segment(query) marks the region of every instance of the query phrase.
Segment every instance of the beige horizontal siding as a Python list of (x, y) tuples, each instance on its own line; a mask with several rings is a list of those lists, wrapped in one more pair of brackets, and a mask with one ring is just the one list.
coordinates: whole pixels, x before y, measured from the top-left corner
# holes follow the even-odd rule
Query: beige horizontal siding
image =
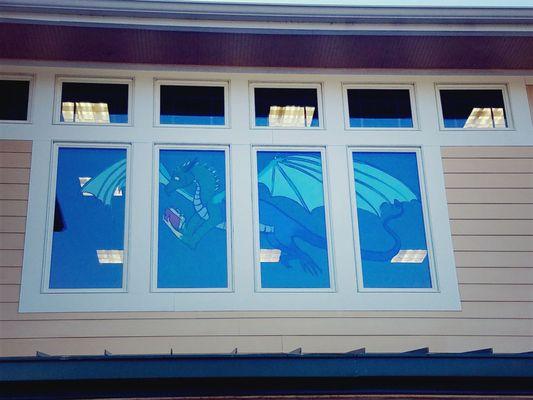
[(25, 233), (25, 228), (26, 218), (24, 217), (2, 216), (0, 216), (0, 232), (11, 233)]
[(512, 158), (443, 158), (444, 173), (527, 173), (531, 173), (533, 170), (533, 158), (516, 159)]
[(488, 220), (497, 219), (516, 220), (533, 219), (533, 204), (492, 204), (478, 203), (476, 204), (448, 204), (449, 214), (450, 219), (463, 219), (472, 220), (479, 219)]
[(533, 187), (533, 174), (524, 173), (518, 174), (509, 173), (507, 174), (500, 174), (496, 173), (490, 174), (453, 173), (452, 173), (448, 173), (445, 177), (446, 187), (450, 189), (464, 188), (468, 189), (481, 188), (494, 188), (498, 189), (507, 188), (529, 188)]
[(29, 184), (29, 169), (25, 168), (0, 168), (0, 183), (5, 184), (12, 184), (10, 183), (19, 184)]
[(27, 210), (27, 200), (0, 200), (0, 216), (21, 216), (25, 217)]
[(369, 351), (399, 352), (428, 346), (431, 351), (442, 352), (464, 351), (490, 347), (499, 352), (519, 352), (533, 349), (533, 148), (507, 147), (447, 148), (442, 151), (458, 277), (462, 303), (462, 311), (424, 312), (329, 311), (251, 312), (152, 312), (98, 313), (18, 313), (18, 306), (27, 197), (28, 170), (31, 146), (28, 142), (0, 142), (0, 158), (7, 154), (7, 160), (0, 163), (0, 336), (1, 355), (29, 355), (38, 350), (51, 354), (102, 354), (105, 349), (115, 354), (168, 353), (171, 349), (176, 353), (229, 353), (236, 347), (241, 352), (287, 352), (299, 347), (305, 352), (342, 352), (364, 347)]
[(533, 220), (464, 220), (451, 220), (451, 230), (457, 235), (533, 235)]

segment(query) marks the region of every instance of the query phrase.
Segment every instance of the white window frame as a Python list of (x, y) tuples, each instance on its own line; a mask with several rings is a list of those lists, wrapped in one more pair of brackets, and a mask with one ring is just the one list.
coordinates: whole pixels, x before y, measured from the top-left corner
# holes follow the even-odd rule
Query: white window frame
[[(419, 131), (420, 129), (418, 122), (418, 113), (415, 94), (416, 92), (414, 83), (400, 84), (368, 84), (342, 83), (343, 99), (343, 110), (345, 130), (350, 131), (396, 131), (400, 132)], [(350, 120), (348, 92), (349, 89), (378, 90), (409, 90), (409, 95), (412, 121), (414, 125), (411, 127), (350, 127)]]
[[(249, 100), (250, 129), (265, 130), (296, 130), (309, 132), (310, 131), (322, 131), (326, 129), (326, 123), (324, 119), (325, 113), (323, 109), (324, 106), (323, 97), (322, 83), (309, 83), (275, 82), (249, 82)], [(256, 118), (255, 113), (255, 88), (280, 89), (315, 89), (317, 96), (317, 104), (318, 108), (317, 112), (319, 121), (319, 125), (316, 127), (283, 127), (257, 126), (255, 123)]]
[[(435, 293), (439, 291), (433, 251), (433, 245), (426, 193), (426, 189), (424, 171), (421, 154), (421, 147), (348, 147), (348, 160), (350, 163), (350, 185), (352, 212), (353, 216), (354, 244), (356, 251), (358, 292), (382, 292), (415, 293), (420, 292)], [(421, 196), (421, 202), (424, 226), (429, 262), (431, 284), (431, 288), (368, 288), (364, 286), (363, 275), (363, 270), (361, 254), (360, 237), (357, 214), (357, 205), (355, 187), (355, 175), (353, 167), (353, 154), (358, 152), (375, 153), (409, 153), (416, 154), (419, 183), (419, 188)]]
[[(506, 132), (515, 131), (514, 127), (509, 96), (508, 93), (508, 89), (506, 84), (458, 84), (436, 83), (435, 86), (435, 90), (437, 109), (439, 121), (439, 130), (443, 132), (466, 132), (470, 133), (477, 132)], [(507, 128), (446, 128), (444, 122), (444, 116), (441, 99), (441, 90), (462, 90), (466, 91), (471, 90), (501, 90), (504, 104), (504, 113), (506, 118)]]
[[(229, 92), (230, 88), (229, 81), (203, 81), (181, 80), (156, 79), (154, 81), (154, 127), (164, 127), (171, 128), (175, 127), (184, 128), (200, 128), (223, 129), (227, 129), (231, 128), (230, 117)], [(160, 123), (161, 109), (161, 86), (185, 86), (218, 87), (222, 87), (224, 91), (224, 125), (189, 124), (164, 124)]]
[[(95, 77), (63, 76), (56, 76), (55, 87), (55, 96), (54, 107), (53, 124), (58, 125), (92, 126), (99, 126), (128, 127), (133, 126), (133, 109), (134, 95), (133, 97), (134, 82), (134, 78), (117, 78)], [(99, 84), (124, 84), (128, 85), (128, 119), (127, 123), (104, 123), (76, 122), (77, 121), (69, 122), (61, 121), (61, 113), (62, 87), (63, 83), (76, 83)]]
[[(203, 293), (234, 292), (234, 286), (233, 279), (232, 234), (233, 230), (231, 216), (232, 215), (230, 163), (230, 150), (229, 146), (219, 145), (186, 145), (158, 144), (154, 144), (153, 167), (153, 187), (152, 191), (153, 195), (152, 206), (153, 211), (152, 224), (152, 251), (151, 274), (151, 292), (177, 292), (192, 293), (196, 292)], [(159, 215), (159, 172), (160, 150), (210, 151), (208, 150), (224, 151), (225, 158), (226, 200), (226, 240), (227, 254), (226, 258), (227, 266), (227, 278), (228, 286), (225, 288), (160, 288), (157, 286), (158, 266), (158, 237)]]
[[(251, 168), (252, 174), (253, 212), (254, 224), (254, 265), (255, 287), (255, 292), (278, 293), (332, 292), (336, 292), (336, 285), (332, 239), (331, 220), (329, 202), (328, 178), (326, 162), (326, 150), (324, 146), (311, 147), (285, 146), (253, 146), (252, 151), (252, 164)], [(323, 191), (325, 214), (325, 222), (328, 263), (330, 286), (327, 288), (263, 288), (261, 282), (260, 246), (258, 180), (257, 157), (257, 152), (299, 152), (320, 153), (321, 157), (323, 186)]]
[[(41, 293), (86, 293), (127, 292), (128, 270), (128, 249), (130, 230), (129, 231), (130, 208), (131, 166), (131, 145), (129, 144), (79, 142), (75, 143), (71, 142), (54, 142), (52, 148), (51, 163), (46, 218), (46, 226), (45, 253), (41, 287)], [(61, 288), (55, 289), (49, 287), (51, 264), (53, 233), (57, 179), (59, 148), (113, 149), (121, 149), (126, 150), (126, 190), (124, 194), (125, 198), (124, 234), (123, 238), (124, 242), (122, 276), (122, 284), (120, 288)]]
[[(458, 145), (504, 145), (510, 139), (510, 135), (441, 135), (437, 127), (437, 110), (435, 106), (435, 81), (450, 79), (445, 76), (358, 76), (352, 74), (292, 71), (205, 70), (134, 70), (127, 72), (133, 78), (123, 78), (124, 71), (96, 66), (58, 67), (33, 66), (13, 69), (22, 73), (34, 73), (39, 85), (34, 101), (42, 105), (58, 94), (57, 76), (73, 81), (73, 77), (91, 83), (101, 80), (93, 75), (118, 76), (109, 80), (117, 82), (130, 81), (129, 119), (138, 124), (88, 124), (82, 127), (52, 123), (56, 107), (40, 107), (34, 125), (20, 126), (11, 125), (0, 134), (6, 140), (33, 140), (27, 223), (25, 238), (20, 305), (20, 312), (214, 311), (340, 311), (368, 311), (373, 310), (416, 311), (459, 310), (460, 305), (442, 166), (441, 146)], [(50, 176), (55, 176), (52, 159), (54, 143), (100, 144), (104, 147), (129, 145), (129, 202), (128, 263), (123, 276), (127, 283), (122, 292), (42, 292), (46, 248), (47, 215), (49, 208)], [(227, 147), (229, 154), (226, 161), (229, 175), (228, 203), (231, 208), (231, 259), (227, 269), (232, 271), (231, 290), (220, 291), (154, 290), (153, 270), (155, 193), (154, 149), (158, 146), (192, 149)], [(350, 187), (350, 148), (389, 148), (420, 148), (420, 167), (423, 171), (428, 213), (426, 222), (430, 227), (436, 278), (433, 283), (438, 290), (429, 292), (395, 291), (382, 292), (359, 290), (352, 201), (355, 192)], [(277, 151), (321, 150), (324, 186), (330, 279), (330, 289), (262, 289), (257, 285), (258, 267), (257, 186), (255, 150)], [(419, 132), (389, 129), (378, 132), (353, 132), (345, 130), (343, 82), (368, 82), (373, 87), (409, 86), (414, 82), (418, 104)], [(233, 128), (216, 130), (219, 126), (200, 127), (154, 126), (154, 85), (155, 81), (188, 82), (227, 82), (232, 91), (227, 100), (228, 118)], [(321, 127), (277, 129), (252, 126), (255, 116), (252, 91), (255, 83), (262, 87), (301, 88), (317, 88)], [(508, 82), (515, 105), (516, 122), (519, 130), (512, 144), (523, 144), (531, 127), (528, 108), (526, 125), (523, 107), (516, 99), (523, 95), (523, 77), (492, 77), (483, 79), (487, 82)], [(266, 76), (275, 82), (255, 82)], [(471, 81), (470, 75), (457, 80)]]
[(26, 120), (0, 120), (0, 124), (32, 124), (32, 112), (34, 84), (35, 79), (34, 75), (19, 74), (0, 74), (0, 80), (4, 80), (9, 81), (9, 80), (16, 81), (25, 81), (29, 82), (28, 102), (27, 107), (27, 113)]

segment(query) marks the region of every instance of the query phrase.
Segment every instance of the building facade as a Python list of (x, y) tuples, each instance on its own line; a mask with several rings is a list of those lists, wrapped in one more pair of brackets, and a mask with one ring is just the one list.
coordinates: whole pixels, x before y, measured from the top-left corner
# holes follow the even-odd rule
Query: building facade
[(505, 8), (409, 7), (350, 5), (322, 5), (129, 1), (121, 2), (89, 1), (82, 6), (62, 2), (1, 1), (0, 70), (2, 104), (0, 128), (0, 261), (1, 357), (104, 355), (222, 354), (235, 353), (344, 353), (363, 348), (369, 353), (399, 353), (426, 347), (430, 353), (458, 353), (490, 348), (496, 353), (524, 353), (533, 349), (533, 74), (533, 6), (517, 4)]

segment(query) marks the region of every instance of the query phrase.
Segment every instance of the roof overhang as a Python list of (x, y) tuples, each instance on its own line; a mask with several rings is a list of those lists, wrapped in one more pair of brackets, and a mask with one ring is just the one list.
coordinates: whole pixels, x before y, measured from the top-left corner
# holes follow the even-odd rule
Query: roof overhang
[[(0, 58), (12, 59), (90, 62), (247, 67), (374, 69), (462, 69), (533, 70), (533, 7), (437, 7), (359, 6), (319, 5), (298, 5), (288, 0), (276, 5), (248, 0), (215, 2), (156, 0), (88, 0), (84, 1), (48, 0), (1, 0), (0, 5)], [(350, 3), (362, 4), (362, 0), (350, 0)]]
[(358, 34), (299, 34), (224, 32), (208, 32), (204, 31), (68, 25), (56, 23), (36, 24), (5, 23), (0, 23), (0, 57), (5, 59), (119, 63), (245, 67), (320, 68), (363, 69), (477, 69), (500, 70), (533, 70), (533, 36), (526, 35), (406, 34), (380, 34), (367, 32)]

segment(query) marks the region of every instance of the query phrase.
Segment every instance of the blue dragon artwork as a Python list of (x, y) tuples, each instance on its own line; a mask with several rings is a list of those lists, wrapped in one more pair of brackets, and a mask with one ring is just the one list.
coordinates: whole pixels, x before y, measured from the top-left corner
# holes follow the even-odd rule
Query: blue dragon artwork
[[(227, 287), (227, 277), (226, 162), (224, 150), (193, 150), (161, 149), (159, 171), (158, 278), (158, 287)], [(265, 288), (330, 288), (330, 278), (322, 164), (320, 152), (289, 152), (257, 151), (257, 171), (261, 286)], [(414, 267), (398, 268), (392, 260), (404, 249), (427, 249), (421, 208), (418, 175), (413, 178), (413, 165), (405, 166), (405, 172), (398, 173), (391, 165), (403, 161), (401, 154), (391, 163), (390, 154), (380, 159), (370, 153), (354, 153), (353, 162), (361, 255), (365, 285), (371, 287), (427, 287), (429, 277), (428, 258)], [(105, 202), (110, 197), (105, 182), (109, 178), (117, 188), (118, 171), (126, 167), (117, 163), (83, 187)]]

